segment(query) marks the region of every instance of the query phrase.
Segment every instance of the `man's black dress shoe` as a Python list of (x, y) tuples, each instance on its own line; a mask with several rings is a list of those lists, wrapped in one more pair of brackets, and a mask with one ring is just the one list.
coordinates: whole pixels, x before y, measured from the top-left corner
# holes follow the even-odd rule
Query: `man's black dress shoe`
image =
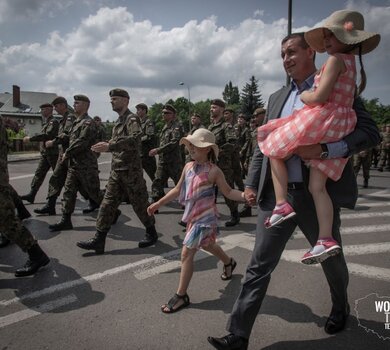
[(350, 311), (349, 304), (346, 312), (334, 312), (332, 311), (327, 320), (324, 327), (326, 333), (330, 334), (334, 334), (341, 331), (345, 328), (346, 323), (349, 316)]
[(242, 337), (233, 334), (229, 334), (221, 338), (209, 337), (207, 339), (210, 344), (215, 348), (219, 350), (247, 350), (248, 346), (248, 340)]

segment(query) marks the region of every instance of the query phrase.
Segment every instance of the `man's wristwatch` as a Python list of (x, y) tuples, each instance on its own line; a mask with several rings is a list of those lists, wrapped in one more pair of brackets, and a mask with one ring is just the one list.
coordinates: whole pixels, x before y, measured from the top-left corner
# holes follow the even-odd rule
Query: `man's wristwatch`
[(327, 159), (329, 154), (327, 145), (325, 144), (320, 144), (320, 145), (322, 149), (322, 151), (320, 155), (320, 159)]

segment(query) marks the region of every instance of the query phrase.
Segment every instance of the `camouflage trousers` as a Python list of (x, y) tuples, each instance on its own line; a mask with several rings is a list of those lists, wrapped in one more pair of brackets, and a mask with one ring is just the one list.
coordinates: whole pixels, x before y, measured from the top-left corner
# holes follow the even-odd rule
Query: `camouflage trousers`
[(143, 177), (142, 168), (136, 171), (138, 172), (124, 170), (120, 171), (112, 170), (106, 186), (105, 194), (100, 206), (96, 224), (96, 229), (101, 232), (108, 232), (111, 226), (117, 209), (121, 203), (125, 193), (125, 198), (132, 206), (139, 219), (146, 228), (153, 226), (155, 222), (154, 216), (149, 216), (147, 213), (147, 207), (149, 206), (148, 197), (148, 193), (145, 181)]
[(157, 168), (156, 161), (155, 157), (152, 157), (146, 156), (141, 158), (143, 168), (151, 180), (152, 181), (154, 181)]
[(47, 173), (50, 169), (50, 168), (54, 170), (55, 169), (58, 157), (58, 153), (53, 155), (41, 155), (38, 165), (31, 183), (31, 189), (35, 190), (37, 192), (41, 186), (45, 178)]
[(357, 176), (359, 172), (361, 167), (362, 167), (363, 171), (363, 178), (367, 181), (370, 177), (369, 173), (371, 165), (371, 155), (363, 156), (361, 156), (357, 154), (355, 154), (353, 160), (353, 166), (355, 175)]
[[(232, 167), (231, 165), (233, 164), (226, 162), (220, 162), (222, 163), (218, 163), (218, 165), (224, 174), (226, 181), (232, 189), (233, 187), (234, 189), (234, 172)], [(238, 210), (238, 203), (229, 199), (225, 197), (224, 197), (226, 205), (229, 207), (231, 213), (232, 213)]]
[(234, 180), (234, 184), (236, 184), (238, 189), (242, 191), (244, 191), (244, 186), (242, 174), (241, 164), (239, 152), (235, 148), (232, 154), (232, 165)]
[(15, 195), (15, 191), (10, 185), (6, 184), (4, 185), (0, 185), (0, 232), (7, 238), (11, 241), (16, 243), (23, 251), (27, 251), (29, 249), (37, 242), (30, 232), (15, 215), (15, 209), (13, 196)]
[(152, 184), (152, 193), (151, 195), (154, 201), (157, 201), (165, 195), (164, 186), (170, 177), (174, 182), (176, 186), (179, 180), (181, 175), (182, 167), (181, 158), (175, 163), (159, 163), (157, 167), (156, 175), (155, 179)]
[(390, 149), (388, 148), (384, 148), (386, 149), (382, 149), (381, 152), (379, 164), (380, 167), (390, 167)]
[(98, 174), (98, 168), (93, 167), (89, 168), (79, 170), (81, 169), (68, 168), (67, 174), (64, 187), (63, 200), (63, 209), (62, 207), (63, 214), (68, 215), (72, 214), (74, 212), (77, 195), (77, 191), (85, 191), (88, 196), (88, 198), (98, 204), (100, 204), (102, 200), (102, 192), (100, 189), (100, 182)]
[[(63, 187), (64, 187), (67, 175), (68, 169), (68, 167), (67, 162), (61, 162), (60, 157), (59, 157), (52, 175), (49, 180), (48, 198), (51, 197), (59, 197)], [(84, 189), (85, 188), (80, 188), (79, 191), (81, 194), (85, 199), (89, 199), (88, 194)]]

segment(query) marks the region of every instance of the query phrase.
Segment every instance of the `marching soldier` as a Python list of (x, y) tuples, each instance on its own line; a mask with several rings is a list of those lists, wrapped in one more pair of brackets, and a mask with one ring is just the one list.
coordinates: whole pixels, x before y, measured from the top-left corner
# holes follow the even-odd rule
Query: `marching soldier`
[[(202, 128), (206, 128), (202, 123), (201, 117), (199, 114), (195, 113), (191, 116), (191, 124), (192, 126), (188, 134), (188, 135), (192, 135), (197, 129)], [(192, 160), (187, 150), (185, 150), (185, 163), (187, 163)]]
[(90, 105), (90, 101), (88, 97), (84, 95), (74, 95), (74, 107), (76, 119), (73, 123), (69, 136), (69, 146), (62, 156), (62, 161), (67, 163), (68, 169), (64, 187), (62, 215), (61, 221), (48, 227), (53, 231), (69, 230), (74, 228), (71, 221), (71, 216), (74, 210), (78, 191), (85, 191), (89, 199), (98, 207), (102, 199), (102, 194), (100, 190), (100, 183), (98, 173), (98, 168), (97, 159), (90, 147), (95, 143), (97, 131), (94, 121), (88, 114), (88, 110)]
[[(232, 161), (232, 154), (237, 141), (234, 129), (231, 124), (225, 122), (223, 118), (224, 116), (225, 103), (219, 99), (215, 99), (211, 101), (210, 113), (212, 122), (208, 128), (215, 136), (217, 144), (219, 148), (219, 158), (217, 164), (224, 173), (227, 183), (234, 189), (234, 175)], [(230, 210), (231, 216), (230, 220), (225, 223), (225, 227), (234, 226), (238, 224), (240, 220), (238, 210), (238, 203), (234, 201), (230, 200), (225, 197), (225, 201)]]
[(162, 113), (165, 124), (160, 134), (160, 146), (149, 151), (149, 156), (153, 157), (159, 155), (155, 179), (152, 184), (152, 198), (154, 202), (157, 201), (164, 196), (164, 185), (170, 177), (177, 185), (181, 174), (182, 168), (181, 155), (179, 143), (182, 136), (184, 136), (179, 122), (176, 118), (176, 110), (171, 104), (166, 104), (163, 109)]
[(96, 254), (104, 254), (106, 236), (112, 224), (116, 223), (120, 212), (118, 209), (123, 197), (123, 193), (126, 193), (128, 201), (132, 204), (134, 211), (146, 229), (145, 238), (138, 243), (139, 248), (142, 248), (154, 245), (158, 238), (156, 230), (154, 225), (155, 221), (154, 217), (148, 215), (146, 210), (149, 205), (146, 183), (143, 177), (143, 173), (140, 155), (141, 139), (142, 132), (139, 118), (130, 111), (128, 107), (130, 97), (127, 91), (122, 89), (117, 88), (110, 91), (111, 102), (113, 110), (118, 113), (119, 117), (113, 129), (112, 138), (107, 142), (101, 142), (92, 146), (93, 151), (98, 152), (111, 152), (112, 156), (111, 171), (106, 188), (105, 194), (100, 206), (96, 224), (96, 233), (94, 237), (86, 241), (81, 241), (77, 243), (78, 247), (88, 250), (95, 250)]
[(46, 175), (50, 168), (54, 169), (55, 168), (58, 156), (58, 147), (47, 148), (45, 145), (45, 141), (52, 140), (58, 135), (59, 127), (59, 123), (53, 116), (53, 105), (46, 103), (40, 106), (42, 116), (45, 120), (40, 134), (35, 136), (30, 137), (26, 136), (23, 140), (24, 143), (31, 142), (41, 142), (40, 150), (41, 156), (31, 184), (31, 191), (27, 194), (20, 197), (24, 200), (34, 204), (35, 197), (46, 176)]
[(36, 273), (40, 268), (48, 264), (50, 260), (49, 258), (41, 248), (36, 240), (32, 235), (28, 228), (24, 226), (19, 218), (15, 217), (15, 209), (13, 196), (15, 192), (9, 184), (9, 180), (7, 160), (8, 149), (7, 134), (4, 126), (2, 117), (0, 115), (0, 218), (0, 230), (7, 240), (14, 242), (24, 251), (28, 253), (28, 259), (23, 267), (20, 268), (15, 271), (15, 276), (20, 277), (32, 275)]
[(353, 155), (353, 165), (355, 176), (357, 177), (361, 167), (362, 167), (363, 171), (363, 177), (364, 181), (363, 183), (363, 187), (366, 188), (368, 187), (368, 181), (370, 177), (369, 173), (371, 165), (371, 161), (372, 149), (367, 149)]
[(56, 213), (55, 207), (57, 198), (58, 198), (65, 183), (68, 167), (66, 162), (62, 162), (62, 157), (69, 145), (69, 136), (70, 130), (76, 117), (73, 114), (69, 113), (67, 101), (64, 97), (58, 96), (53, 100), (52, 104), (57, 113), (62, 116), (59, 125), (59, 129), (58, 136), (51, 140), (44, 142), (47, 149), (58, 147), (59, 151), (56, 165), (52, 175), (50, 178), (47, 199), (47, 203), (42, 208), (38, 208), (34, 210), (35, 213), (42, 214), (55, 215)]
[(140, 119), (142, 132), (141, 141), (141, 158), (142, 166), (145, 171), (151, 180), (154, 181), (157, 167), (155, 157), (149, 157), (149, 151), (157, 146), (157, 138), (156, 134), (155, 125), (153, 121), (148, 117), (148, 108), (146, 104), (142, 103), (136, 105), (137, 115)]
[(244, 166), (246, 159), (247, 151), (249, 146), (252, 141), (251, 138), (251, 134), (250, 130), (247, 125), (245, 115), (241, 113), (238, 117), (236, 126), (237, 128), (239, 151), (240, 162), (242, 171), (243, 178), (244, 178), (247, 172), (247, 168), (246, 170)]
[(385, 168), (385, 170), (390, 170), (390, 124), (387, 124), (383, 133), (382, 132), (381, 152), (379, 166), (378, 171), (382, 172)]

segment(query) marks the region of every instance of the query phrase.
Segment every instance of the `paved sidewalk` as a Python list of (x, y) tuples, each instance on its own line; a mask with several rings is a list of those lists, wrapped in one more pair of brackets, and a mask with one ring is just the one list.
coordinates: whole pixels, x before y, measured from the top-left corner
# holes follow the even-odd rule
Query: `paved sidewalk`
[(8, 154), (8, 162), (15, 162), (31, 160), (36, 160), (40, 158), (40, 153), (38, 152), (25, 152), (27, 153), (21, 152), (16, 152), (18, 153), (14, 153)]

